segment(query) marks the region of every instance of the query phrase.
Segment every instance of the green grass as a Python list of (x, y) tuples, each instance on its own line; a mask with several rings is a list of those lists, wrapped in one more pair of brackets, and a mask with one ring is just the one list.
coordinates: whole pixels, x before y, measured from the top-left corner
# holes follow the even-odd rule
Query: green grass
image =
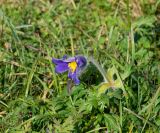
[[(152, 3), (148, 0), (139, 1), (136, 5), (141, 7), (142, 15), (137, 17), (133, 16), (133, 12), (138, 14), (137, 10), (130, 8), (136, 3), (130, 0), (123, 1), (89, 0), (64, 0), (46, 1), (42, 0), (36, 1), (31, 0), (25, 1), (16, 0), (12, 1), (8, 0), (1, 2), (0, 17), (0, 106), (0, 132), (5, 133), (45, 132), (68, 133), (72, 132), (77, 133), (83, 132), (94, 133), (102, 132), (127, 133), (135, 132), (140, 133), (144, 132), (149, 133), (153, 132), (158, 133), (160, 129), (160, 41), (159, 37), (160, 33), (160, 26), (158, 17), (160, 4), (159, 0)], [(73, 56), (78, 55), (83, 55), (87, 57), (88, 61), (88, 66), (81, 76), (81, 84), (77, 86), (73, 86), (69, 94), (67, 86), (68, 79), (66, 73), (58, 75), (54, 72), (55, 67), (51, 60), (53, 57), (62, 59), (63, 55)]]

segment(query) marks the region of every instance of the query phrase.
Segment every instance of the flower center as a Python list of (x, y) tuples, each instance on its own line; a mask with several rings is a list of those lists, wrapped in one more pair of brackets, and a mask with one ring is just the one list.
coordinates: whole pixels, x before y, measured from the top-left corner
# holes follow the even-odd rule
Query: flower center
[(77, 63), (75, 61), (73, 62), (68, 63), (68, 67), (69, 67), (72, 73), (74, 73), (77, 67)]

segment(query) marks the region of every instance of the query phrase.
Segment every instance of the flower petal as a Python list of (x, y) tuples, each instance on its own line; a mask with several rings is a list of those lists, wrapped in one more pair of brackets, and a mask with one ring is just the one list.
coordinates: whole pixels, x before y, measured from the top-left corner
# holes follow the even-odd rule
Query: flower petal
[(64, 61), (61, 59), (52, 58), (52, 62), (55, 64), (63, 63)]
[(75, 59), (76, 57), (76, 61), (78, 65), (78, 67), (82, 68), (86, 66), (87, 62), (86, 58), (82, 56), (76, 56)]
[(70, 71), (69, 70), (68, 77), (74, 81), (75, 85), (79, 85), (80, 84), (80, 80), (78, 78), (78, 71), (77, 70), (73, 73)]
[(62, 59), (64, 60), (67, 59), (67, 55), (64, 55)]
[(55, 70), (56, 73), (61, 73), (65, 72), (69, 70), (68, 65), (69, 64), (64, 62), (62, 63), (58, 63), (60, 64), (56, 65)]
[(63, 61), (67, 63), (75, 61), (75, 57), (71, 57), (65, 60)]

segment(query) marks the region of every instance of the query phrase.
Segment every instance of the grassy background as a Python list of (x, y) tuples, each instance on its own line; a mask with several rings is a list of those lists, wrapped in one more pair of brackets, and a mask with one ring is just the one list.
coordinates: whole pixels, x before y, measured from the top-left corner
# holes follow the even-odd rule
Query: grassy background
[[(32, 0), (0, 0), (0, 19), (0, 113), (0, 132), (4, 133), (45, 132), (56, 132), (67, 133), (72, 132), (76, 133), (83, 132), (118, 132), (123, 133), (139, 132), (158, 133), (160, 129), (160, 47), (160, 22), (160, 1), (158, 0), (96, 0)], [(51, 57), (60, 58), (65, 54), (72, 56), (80, 54), (88, 57), (92, 57), (99, 62), (106, 72), (109, 69), (113, 68), (119, 76), (123, 87), (121, 88), (109, 89), (104, 93), (98, 96), (99, 85), (102, 81), (98, 73), (95, 72), (97, 68), (88, 67), (89, 72), (84, 73), (81, 78), (81, 85), (72, 87), (72, 94), (67, 94), (67, 74), (59, 75), (55, 74), (54, 70), (54, 66), (51, 61)]]

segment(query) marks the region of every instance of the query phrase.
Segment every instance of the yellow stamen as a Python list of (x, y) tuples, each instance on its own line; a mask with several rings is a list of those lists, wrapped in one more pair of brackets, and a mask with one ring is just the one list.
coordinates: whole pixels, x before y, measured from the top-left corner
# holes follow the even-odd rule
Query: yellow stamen
[(74, 73), (77, 67), (77, 63), (74, 61), (75, 62), (70, 62), (68, 65), (68, 66), (70, 69), (72, 73)]

